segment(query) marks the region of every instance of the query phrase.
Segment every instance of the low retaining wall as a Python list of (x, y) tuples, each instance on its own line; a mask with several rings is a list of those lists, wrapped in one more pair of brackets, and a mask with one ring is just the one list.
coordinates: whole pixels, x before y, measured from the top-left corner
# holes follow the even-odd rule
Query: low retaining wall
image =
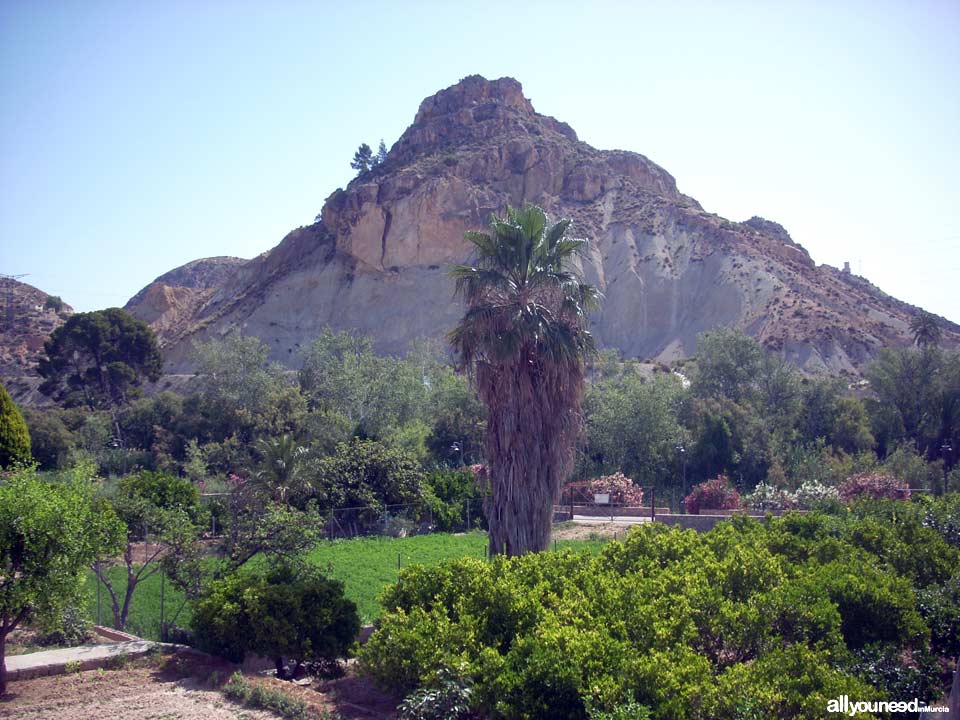
[[(609, 505), (573, 505), (573, 514), (591, 517), (651, 517), (651, 507), (633, 507)], [(671, 511), (669, 507), (656, 507), (655, 512), (657, 516), (661, 514), (669, 514)], [(570, 506), (557, 506), (557, 512), (570, 513)]]
[[(700, 532), (707, 532), (720, 523), (731, 519), (732, 514), (721, 515), (717, 514), (705, 515), (696, 515), (666, 514), (662, 515), (658, 513), (656, 520), (665, 524), (680, 527), (684, 529), (690, 529)], [(763, 515), (751, 515), (762, 522), (765, 522), (767, 516)]]

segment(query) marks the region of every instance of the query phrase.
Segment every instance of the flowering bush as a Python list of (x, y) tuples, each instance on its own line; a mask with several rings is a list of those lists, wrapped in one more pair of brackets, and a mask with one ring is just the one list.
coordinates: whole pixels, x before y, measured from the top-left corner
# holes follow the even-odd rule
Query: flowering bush
[(849, 478), (840, 486), (839, 491), (841, 497), (844, 502), (849, 502), (860, 497), (884, 498), (896, 500), (906, 499), (910, 498), (910, 489), (906, 484), (891, 475), (879, 472), (859, 473)]
[(612, 502), (632, 506), (638, 506), (642, 504), (643, 494), (643, 488), (633, 483), (633, 479), (626, 477), (621, 471), (612, 475), (595, 478), (589, 482), (590, 493), (597, 494), (609, 493)]
[(688, 514), (699, 514), (702, 509), (736, 509), (741, 508), (743, 504), (740, 496), (736, 489), (731, 485), (728, 477), (722, 474), (710, 480), (696, 485), (690, 493), (683, 501)]
[(799, 509), (810, 510), (818, 509), (830, 504), (838, 502), (840, 498), (840, 494), (837, 488), (825, 485), (816, 480), (809, 480), (800, 485), (794, 495), (796, 505)]
[(779, 511), (793, 509), (797, 504), (796, 498), (789, 492), (760, 481), (752, 493), (744, 498), (745, 505), (752, 510), (765, 511)]

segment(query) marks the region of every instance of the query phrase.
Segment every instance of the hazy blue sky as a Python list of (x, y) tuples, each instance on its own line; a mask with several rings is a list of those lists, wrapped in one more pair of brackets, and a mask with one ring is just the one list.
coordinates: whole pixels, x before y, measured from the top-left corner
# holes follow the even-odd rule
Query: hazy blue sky
[(707, 210), (738, 221), (756, 214), (782, 223), (818, 262), (840, 266), (847, 260), (884, 291), (960, 322), (960, 65), (960, 1), (918, 1), (579, 2), (141, 2), (3, 0), (0, 9), (0, 273), (15, 274), (83, 310), (119, 305), (160, 273), (198, 257), (227, 254), (250, 257), (270, 249), (293, 227), (311, 222), (329, 194), (353, 176), (348, 163), (359, 142), (396, 141), (425, 97), (469, 74), (516, 77), (539, 112), (567, 121), (590, 145), (639, 151), (672, 172), (682, 191), (698, 199)]

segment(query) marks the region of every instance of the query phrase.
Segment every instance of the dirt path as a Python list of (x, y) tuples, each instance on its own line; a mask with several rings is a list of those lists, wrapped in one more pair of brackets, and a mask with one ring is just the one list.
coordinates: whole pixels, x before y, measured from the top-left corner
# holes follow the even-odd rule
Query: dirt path
[[(227, 700), (218, 690), (237, 667), (217, 660), (175, 655), (143, 658), (113, 670), (94, 670), (9, 683), (9, 695), (0, 701), (0, 718), (15, 718), (29, 720), (276, 720), (272, 713), (244, 708)], [(269, 684), (305, 701), (319, 714), (325, 711), (335, 712), (351, 720), (366, 718), (391, 718), (397, 701), (376, 691), (364, 679), (348, 676), (342, 679), (318, 684), (314, 688), (302, 687), (268, 678), (247, 676), (248, 682)]]
[(601, 522), (580, 523), (568, 521), (554, 526), (552, 537), (558, 540), (585, 540), (599, 538), (606, 539), (613, 538), (615, 534), (622, 539), (632, 526), (619, 523)]

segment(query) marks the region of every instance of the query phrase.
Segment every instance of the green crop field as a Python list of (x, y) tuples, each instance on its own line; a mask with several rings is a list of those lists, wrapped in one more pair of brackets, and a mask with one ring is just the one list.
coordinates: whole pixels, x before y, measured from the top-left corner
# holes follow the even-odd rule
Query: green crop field
[[(311, 561), (328, 570), (330, 575), (344, 582), (347, 596), (354, 601), (364, 622), (371, 622), (379, 616), (378, 597), (385, 586), (396, 581), (398, 576), (398, 560), (401, 567), (417, 564), (432, 565), (448, 559), (470, 556), (481, 558), (485, 556), (488, 536), (480, 531), (464, 534), (430, 534), (398, 539), (378, 536), (320, 542), (309, 555)], [(159, 638), (161, 610), (161, 577), (156, 575), (137, 586), (127, 624), (127, 632), (151, 639)], [(183, 603), (183, 594), (167, 582), (163, 589), (164, 618), (169, 623), (179, 610), (175, 624), (184, 627), (190, 626), (190, 606)], [(596, 553), (605, 543), (600, 540), (559, 541), (558, 547)], [(97, 579), (91, 571), (87, 586), (89, 615), (94, 621), (97, 617)], [(109, 569), (108, 574), (121, 601), (125, 586), (126, 570), (123, 566)], [(112, 614), (108, 592), (101, 589), (101, 624), (112, 626)]]

